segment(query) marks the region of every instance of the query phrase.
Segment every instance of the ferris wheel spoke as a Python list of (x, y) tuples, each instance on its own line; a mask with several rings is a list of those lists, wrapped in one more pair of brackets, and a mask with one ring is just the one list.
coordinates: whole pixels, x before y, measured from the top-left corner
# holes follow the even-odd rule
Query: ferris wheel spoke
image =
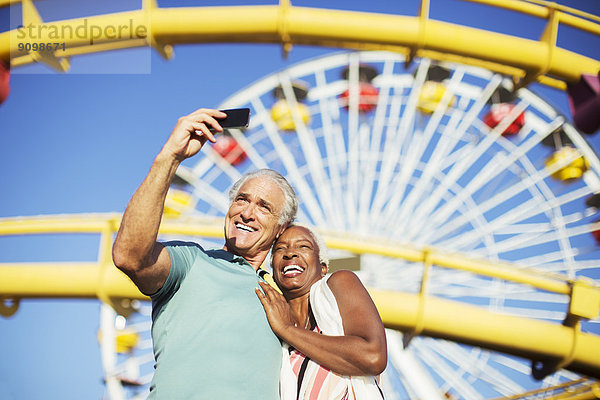
[[(418, 67), (413, 86), (405, 105), (404, 110), (401, 114), (400, 112), (403, 100), (400, 91), (393, 96), (391, 104), (387, 126), (388, 126), (384, 148), (387, 156), (383, 158), (380, 175), (379, 182), (394, 182), (394, 172), (401, 158), (401, 153), (405, 151), (404, 139), (414, 127), (414, 123), (420, 89), (424, 81), (430, 64), (430, 60), (424, 60)], [(378, 221), (382, 220), (381, 214), (387, 200), (395, 191), (403, 193), (405, 188), (390, 184), (378, 191), (373, 203), (372, 212)]]
[(239, 130), (231, 130), (231, 134), (232, 136), (240, 146), (254, 167), (258, 169), (268, 168), (268, 164), (264, 158), (256, 151), (255, 151), (254, 147)]
[[(201, 179), (206, 174), (213, 168), (213, 164), (211, 160), (205, 157), (204, 157), (192, 168), (188, 168), (188, 169), (193, 176), (197, 179)], [(178, 167), (182, 169), (182, 166)]]
[(465, 378), (462, 371), (458, 368), (462, 363), (457, 365), (450, 364), (445, 357), (441, 356), (438, 352), (431, 347), (431, 343), (428, 343), (428, 346), (419, 346), (417, 351), (420, 357), (427, 361), (428, 365), (432, 367), (433, 372), (444, 382), (442, 386), (442, 392), (447, 391), (451, 389), (460, 394), (462, 398), (470, 400), (483, 400), (483, 396), (479, 394)]
[[(487, 308), (495, 312), (506, 313), (510, 310), (520, 310), (517, 315), (535, 316), (537, 311), (554, 307), (553, 305), (561, 305), (560, 317), (564, 319), (564, 305), (568, 300), (567, 296), (544, 292), (522, 284), (510, 284), (500, 281), (495, 281), (492, 285), (490, 280), (466, 274), (453, 274), (455, 281), (447, 281), (445, 286), (437, 285), (431, 289), (431, 293), (437, 296), (470, 302), (469, 299), (477, 299), (476, 304)], [(512, 304), (519, 304), (519, 306), (508, 306), (505, 301), (512, 301)], [(487, 291), (482, 289), (482, 285), (489, 287)], [(487, 299), (487, 305), (481, 302)]]
[(347, 109), (348, 109), (347, 118), (348, 154), (347, 178), (346, 182), (347, 188), (347, 194), (346, 198), (347, 204), (346, 210), (350, 219), (350, 223), (354, 225), (357, 223), (357, 209), (358, 193), (360, 162), (359, 118), (358, 106), (359, 100), (359, 59), (357, 54), (350, 54), (348, 61), (348, 89), (349, 91)]
[[(450, 200), (440, 205), (431, 215), (431, 219), (438, 228), (444, 228), (444, 225), (449, 222), (449, 217), (455, 214), (460, 206), (478, 190), (488, 183), (494, 178), (504, 171), (503, 167), (509, 165), (510, 158), (506, 157), (502, 153), (497, 153), (484, 165), (479, 167), (479, 171), (475, 171), (469, 181), (465, 186), (461, 186), (459, 190), (455, 190)], [(482, 203), (477, 209), (473, 209), (471, 215), (482, 215), (484, 208)], [(441, 180), (444, 182), (450, 182), (453, 180), (446, 176)], [(450, 191), (450, 183), (445, 183), (446, 191)], [(507, 190), (514, 191), (514, 186), (509, 186)], [(439, 237), (444, 231), (437, 231)], [(433, 228), (430, 232), (434, 232)]]
[[(555, 214), (553, 220), (547, 222), (554, 224), (561, 218), (559, 210), (561, 206), (568, 203), (589, 193), (589, 189), (585, 188), (584, 189), (563, 195), (563, 196), (554, 200), (552, 204), (544, 203), (540, 203), (539, 199), (534, 197), (511, 210), (511, 213), (501, 215), (494, 219), (490, 219), (484, 229), (487, 233), (499, 232), (505, 227), (513, 227), (518, 230), (520, 226), (516, 223), (539, 215), (554, 211)], [(467, 233), (462, 234), (460, 240), (460, 245), (468, 247), (467, 243), (477, 243), (476, 235), (472, 231)], [(441, 241), (437, 241), (438, 245), (444, 246), (444, 244), (455, 241), (456, 237), (447, 236), (445, 240)], [(517, 193), (525, 191), (529, 185), (535, 184), (536, 180), (532, 179), (533, 182), (523, 182), (523, 188), (517, 189)], [(474, 218), (470, 215), (464, 214), (467, 220)], [(563, 232), (561, 232), (561, 237), (570, 237)], [(484, 208), (477, 213), (490, 211)], [(508, 198), (517, 195), (515, 193)], [(515, 188), (520, 185), (516, 185), (512, 187)], [(559, 224), (560, 227), (565, 224)], [(476, 212), (470, 211), (474, 214)]]
[(489, 366), (489, 362), (491, 357), (490, 353), (484, 353), (476, 349), (468, 351), (454, 343), (444, 341), (431, 344), (433, 349), (456, 365), (461, 366), (468, 374), (479, 376), (482, 381), (489, 385), (501, 395), (507, 395), (524, 391), (523, 387), (497, 371), (497, 370)]
[[(546, 270), (557, 272), (563, 269), (563, 265), (561, 262), (563, 258), (563, 253), (559, 250), (550, 252), (529, 257), (520, 259), (520, 263), (523, 265), (534, 268), (543, 266)], [(585, 264), (580, 261), (576, 262), (578, 270), (586, 270)], [(577, 255), (582, 255), (581, 251), (577, 251)], [(556, 267), (552, 267), (553, 264)]]
[(290, 78), (285, 74), (280, 74), (280, 80), (286, 102), (290, 105), (293, 120), (303, 153), (306, 158), (306, 163), (310, 172), (313, 190), (316, 195), (316, 200), (321, 206), (326, 214), (333, 213), (334, 206), (331, 192), (329, 189), (328, 181), (325, 176), (322, 161), (321, 153), (315, 139), (315, 136), (306, 125), (299, 114), (299, 109), (296, 97), (293, 90)]
[(436, 389), (436, 384), (431, 376), (414, 355), (411, 349), (405, 349), (402, 343), (402, 335), (395, 331), (387, 330), (386, 332), (388, 339), (388, 349), (391, 360), (398, 369), (404, 382), (404, 386), (412, 399), (420, 399), (443, 400), (442, 394)]
[[(479, 256), (489, 257), (498, 254), (507, 252), (513, 247), (509, 244), (520, 241), (521, 239), (523, 246), (516, 246), (519, 248), (526, 249), (530, 246), (525, 246), (526, 244), (532, 242), (525, 240), (528, 238), (539, 238), (543, 233), (524, 232), (524, 233), (510, 235), (510, 239), (503, 239), (505, 240), (498, 239), (494, 249), (484, 248), (479, 248), (480, 240), (471, 235), (465, 238), (455, 239), (448, 239), (446, 243), (454, 243), (460, 246), (464, 249), (468, 249)], [(515, 229), (519, 229), (519, 225), (514, 224)], [(444, 247), (444, 241), (438, 244)], [(561, 253), (563, 257), (562, 261), (564, 261), (565, 254)], [(490, 229), (489, 235), (494, 231)], [(495, 235), (500, 235), (497, 231)], [(456, 243), (458, 239), (461, 242)]]
[[(437, 238), (445, 236), (448, 232), (452, 231), (465, 224), (471, 219), (473, 215), (478, 215), (489, 212), (500, 206), (506, 201), (522, 193), (526, 193), (534, 200), (544, 203), (544, 198), (539, 195), (536, 189), (545, 188), (544, 181), (553, 171), (546, 169), (529, 173), (524, 179), (509, 186), (506, 189), (497, 191), (495, 195), (479, 204), (479, 210), (472, 210), (460, 216), (446, 226), (439, 226), (440, 229), (435, 232), (435, 236), (428, 237), (428, 239), (437, 241)], [(437, 211), (431, 217), (441, 225), (448, 220), (448, 216), (455, 212), (457, 208), (455, 207), (447, 211), (445, 215), (440, 216), (441, 211)], [(500, 218), (513, 218), (512, 221), (515, 221), (514, 216), (519, 214), (511, 212), (512, 216), (500, 216), (495, 219), (488, 220), (495, 228), (499, 227), (500, 223), (496, 221)], [(535, 207), (528, 209), (535, 213), (528, 216), (537, 215)], [(545, 207), (546, 212), (553, 207)], [(458, 197), (464, 197), (462, 194)], [(548, 191), (545, 198), (547, 198)], [(527, 218), (526, 215), (523, 219)]]
[[(282, 162), (289, 176), (291, 182), (298, 190), (299, 194), (302, 198), (310, 219), (316, 224), (321, 224), (324, 222), (321, 210), (310, 187), (305, 180), (300, 172), (293, 155), (289, 150), (281, 138), (273, 121), (265, 121), (264, 128), (279, 157), (278, 159)], [(265, 109), (261, 102), (256, 101), (251, 104), (260, 113), (264, 113)]]
[[(576, 267), (580, 273), (580, 275), (584, 275), (587, 270), (592, 270), (598, 267), (597, 261), (593, 260), (581, 260), (576, 262)], [(560, 264), (556, 264), (556, 268), (553, 270), (561, 272), (562, 266)], [(596, 248), (589, 247), (589, 253), (596, 252), (600, 251)], [(583, 250), (578, 254), (585, 254)]]
[[(503, 313), (508, 315), (531, 319), (549, 321), (558, 322), (562, 322), (565, 318), (565, 313), (562, 311), (555, 311), (540, 309), (535, 309), (523, 307), (511, 307), (507, 306), (502, 309)], [(566, 300), (565, 302), (555, 305), (560, 305), (564, 308), (569, 305)]]
[(393, 89), (389, 78), (393, 73), (395, 62), (388, 60), (384, 63), (382, 72), (379, 76), (379, 90), (371, 132), (367, 132), (366, 136), (370, 138), (369, 150), (365, 167), (362, 169), (364, 185), (361, 188), (361, 195), (359, 201), (359, 211), (360, 219), (364, 221), (368, 221), (371, 207), (371, 203), (377, 190), (381, 190), (376, 178), (378, 165), (381, 159), (380, 152), (387, 150), (382, 145), (384, 126), (389, 100), (390, 91)]
[[(533, 198), (512, 209), (510, 214), (505, 214), (493, 219), (487, 221), (486, 233), (491, 234), (502, 227), (511, 225), (514, 226), (516, 222), (521, 221), (540, 214), (546, 211), (550, 207), (546, 206), (542, 209), (539, 208), (539, 203)], [(454, 231), (454, 235), (446, 235), (444, 240), (436, 240), (435, 244), (441, 247), (453, 245), (463, 249), (467, 248), (471, 248), (480, 243), (481, 233), (477, 234), (472, 230), (467, 232)], [(471, 210), (474, 216), (470, 216), (469, 224), (475, 218), (481, 214)], [(470, 247), (469, 244), (473, 245)]]
[[(405, 202), (403, 198), (406, 192), (408, 186), (407, 182), (410, 178), (409, 173), (401, 173), (394, 182), (394, 185), (403, 189), (395, 192), (387, 203), (384, 212), (384, 219), (389, 221), (392, 213), (399, 209), (401, 210), (399, 220), (404, 220), (408, 212), (413, 210), (413, 206), (417, 199), (422, 194), (425, 187), (430, 187), (432, 173), (437, 166), (437, 162), (440, 157), (436, 155), (444, 152), (444, 140), (439, 140), (433, 148), (428, 147), (437, 128), (442, 114), (435, 112), (427, 124), (424, 132), (416, 132), (412, 140), (410, 147), (407, 146), (408, 156), (403, 160), (402, 167), (402, 171), (412, 171), (417, 169), (418, 163), (425, 162), (427, 166), (416, 184), (412, 185)], [(461, 110), (454, 110), (452, 116), (450, 124), (454, 121), (458, 121), (462, 114)], [(424, 160), (427, 151), (432, 154), (429, 160)], [(452, 92), (453, 84), (452, 81), (449, 86), (448, 92)], [(403, 201), (403, 207), (399, 207), (399, 203)]]
[[(506, 253), (520, 249), (534, 248), (537, 246), (558, 242), (564, 238), (570, 238), (592, 232), (590, 226), (579, 226), (571, 228), (562, 228), (561, 230), (531, 234), (533, 233), (522, 233), (511, 237), (502, 241), (498, 241), (497, 250), (501, 253)], [(574, 262), (572, 257), (577, 253), (570, 251), (562, 247), (564, 265), (568, 271), (572, 272), (568, 267)], [(484, 250), (480, 253), (486, 255), (490, 253)]]
[[(346, 153), (339, 151), (339, 142), (343, 140), (340, 130), (333, 123), (334, 119), (339, 119), (339, 111), (336, 106), (337, 115), (332, 115), (331, 101), (326, 97), (318, 96), (318, 106), (320, 111), (325, 148), (327, 166), (331, 187), (331, 191), (332, 199), (338, 200), (343, 198), (342, 191), (342, 183), (339, 159)], [(340, 230), (344, 228), (343, 213), (343, 208), (334, 206), (331, 214), (332, 218), (332, 227)], [(320, 68), (315, 74), (315, 79), (318, 87), (323, 88), (327, 85), (324, 71)], [(309, 99), (315, 94), (314, 89), (308, 93)]]
[(403, 157), (399, 162), (399, 165), (402, 166), (399, 173), (393, 179), (391, 186), (397, 188), (396, 193), (391, 193), (391, 197), (387, 200), (382, 212), (382, 220), (388, 222), (383, 226), (385, 226), (391, 222), (390, 213), (398, 210), (398, 208), (391, 208), (397, 206), (405, 195), (411, 185), (412, 172), (417, 164), (422, 148), (422, 144), (425, 140), (421, 132), (415, 132), (414, 136), (412, 139), (410, 149), (408, 149), (404, 145), (405, 153)]
[[(470, 194), (465, 187), (461, 187), (461, 190), (457, 190), (453, 196), (432, 214), (432, 220), (436, 222), (439, 226), (446, 222), (450, 216), (454, 214), (462, 204), (466, 202)], [(483, 185), (488, 181), (487, 178), (497, 170), (494, 164), (494, 159), (492, 159), (473, 179), (470, 183), (472, 186)], [(476, 215), (481, 215), (481, 211), (476, 208), (472, 209), (472, 213)], [(419, 237), (422, 231), (420, 230), (415, 237)], [(495, 158), (499, 158), (500, 156), (496, 154)], [(415, 196), (414, 204), (417, 204)]]
[(235, 181), (239, 179), (240, 175), (239, 171), (235, 168), (211, 146), (208, 146), (205, 152), (206, 158), (209, 159), (212, 164), (217, 166), (221, 172), (225, 174), (231, 181)]
[[(495, 81), (491, 82), (481, 96), (469, 110), (464, 115), (463, 111), (457, 108), (453, 112), (449, 122), (441, 133), (435, 148), (431, 150), (431, 157), (427, 162), (417, 185), (413, 188), (400, 208), (401, 212), (397, 219), (403, 220), (414, 211), (417, 202), (423, 199), (432, 186), (434, 177), (437, 171), (441, 169), (441, 163), (453, 148), (455, 147), (460, 136), (453, 133), (460, 129), (460, 124), (475, 118), (484, 103), (483, 98), (488, 98), (500, 82), (500, 78), (496, 77)], [(390, 201), (390, 207), (387, 208), (390, 212), (398, 208), (399, 203), (402, 199), (398, 192), (394, 199)], [(432, 131), (426, 136), (431, 137), (436, 126), (432, 124), (428, 124), (427, 128)], [(456, 89), (456, 85), (452, 86), (452, 81), (449, 88), (449, 93)]]
[(134, 356), (129, 358), (125, 361), (116, 365), (114, 371), (115, 376), (120, 377), (118, 378), (134, 381), (140, 385), (149, 383), (152, 377), (151, 373), (144, 376), (139, 376), (139, 367), (145, 365), (154, 364), (154, 355), (150, 352), (148, 352), (140, 356)]
[[(448, 238), (451, 232), (456, 232), (473, 218), (473, 214), (487, 213), (495, 209), (519, 193), (527, 191), (531, 186), (537, 183), (526, 178), (503, 191), (498, 191), (496, 195), (480, 203), (479, 210), (469, 210), (436, 230), (434, 235), (427, 237), (427, 239), (439, 243), (442, 237)], [(546, 203), (535, 198), (531, 198), (511, 210), (510, 214), (503, 215), (489, 219), (489, 230), (496, 230), (539, 214), (539, 211), (548, 212), (552, 208), (545, 204), (541, 210), (538, 205)], [(552, 202), (554, 207), (561, 207), (578, 199), (590, 193), (589, 188), (585, 187), (565, 194), (556, 198)]]
[[(480, 142), (470, 151), (466, 152), (465, 157), (461, 157), (456, 164), (452, 165), (445, 178), (429, 197), (428, 201), (423, 202), (415, 211), (415, 215), (422, 218), (425, 215), (430, 214), (438, 203), (437, 199), (440, 199), (442, 193), (448, 190), (449, 186), (454, 182), (458, 182), (460, 178), (464, 176), (470, 169), (476, 165), (475, 161), (479, 159), (496, 141), (501, 131), (494, 132), (498, 127), (496, 128)], [(413, 229), (406, 233), (409, 237), (413, 237), (418, 226), (413, 226)], [(442, 206), (440, 209), (436, 210), (437, 214), (446, 208)], [(524, 107), (518, 105), (514, 108)], [(432, 216), (433, 220), (438, 220)]]
[[(464, 202), (460, 205), (465, 209), (457, 209), (462, 214), (469, 213), (470, 217), (468, 221), (469, 226), (476, 228), (483, 226), (487, 223), (480, 210), (479, 205), (470, 198), (466, 198)], [(452, 199), (455, 194), (461, 190), (461, 187), (455, 183), (450, 185), (449, 186), (449, 190), (445, 193), (443, 198), (437, 200), (442, 203), (447, 202)], [(430, 243), (440, 246), (440, 241), (428, 241), (423, 238), (423, 234), (427, 234), (433, 225), (438, 225), (438, 223), (434, 224), (430, 224), (427, 228), (429, 230), (422, 230), (424, 231), (412, 239), (418, 243)], [(480, 237), (480, 238), (489, 248), (493, 248), (494, 244), (489, 233)], [(438, 182), (444, 178), (437, 177)], [(400, 233), (393, 233), (402, 236), (404, 235)], [(456, 246), (457, 244), (453, 242), (452, 246)], [(478, 229), (473, 229), (476, 231), (481, 231)]]
[(192, 192), (195, 197), (204, 201), (208, 206), (216, 209), (222, 213), (227, 213), (228, 198), (220, 191), (216, 190), (209, 186), (199, 186), (193, 185), (194, 187), (193, 192)]

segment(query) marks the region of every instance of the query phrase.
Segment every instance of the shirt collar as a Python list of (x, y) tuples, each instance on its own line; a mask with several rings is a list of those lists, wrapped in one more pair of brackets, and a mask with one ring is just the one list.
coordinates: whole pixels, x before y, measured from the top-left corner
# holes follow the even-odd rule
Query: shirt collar
[(246, 265), (254, 269), (246, 259), (241, 256), (234, 254), (223, 249), (215, 249), (207, 251), (212, 257), (225, 260), (229, 262), (236, 263), (242, 265)]

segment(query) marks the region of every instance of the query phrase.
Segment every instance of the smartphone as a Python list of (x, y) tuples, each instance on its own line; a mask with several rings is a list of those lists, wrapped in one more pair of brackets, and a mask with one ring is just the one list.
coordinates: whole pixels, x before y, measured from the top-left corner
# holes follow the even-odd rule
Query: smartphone
[(250, 110), (249, 108), (241, 108), (237, 109), (233, 109), (219, 110), (227, 114), (227, 117), (223, 119), (217, 119), (222, 128), (226, 129), (231, 128), (243, 128), (248, 127), (249, 122)]

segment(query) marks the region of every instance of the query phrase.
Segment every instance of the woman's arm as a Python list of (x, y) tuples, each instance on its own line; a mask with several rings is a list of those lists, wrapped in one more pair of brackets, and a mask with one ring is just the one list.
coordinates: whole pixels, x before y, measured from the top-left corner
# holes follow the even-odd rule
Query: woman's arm
[(368, 293), (356, 275), (349, 271), (336, 271), (327, 281), (337, 301), (344, 327), (344, 336), (328, 336), (294, 326), (291, 311), (283, 296), (267, 285), (261, 284), (265, 293), (257, 292), (266, 312), (270, 325), (277, 336), (317, 363), (339, 374), (346, 375), (378, 375), (385, 369), (387, 362), (387, 352), (385, 331), (377, 310)]

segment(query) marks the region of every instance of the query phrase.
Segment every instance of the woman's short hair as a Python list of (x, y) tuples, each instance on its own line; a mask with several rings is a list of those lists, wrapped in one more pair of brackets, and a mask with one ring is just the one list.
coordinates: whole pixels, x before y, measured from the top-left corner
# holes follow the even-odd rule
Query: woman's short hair
[(319, 260), (320, 264), (324, 264), (329, 268), (329, 263), (328, 250), (324, 240), (322, 237), (314, 228), (304, 224), (295, 222), (289, 225), (287, 229), (288, 229), (294, 226), (305, 228), (309, 232), (313, 238), (319, 249)]
[(270, 169), (260, 169), (255, 171), (247, 173), (240, 178), (232, 187), (229, 192), (229, 198), (230, 204), (233, 202), (239, 191), (242, 185), (251, 179), (262, 177), (270, 179), (273, 182), (284, 192), (284, 203), (279, 221), (280, 226), (290, 223), (296, 218), (298, 203), (297, 197), (295, 192), (287, 180), (279, 173)]

